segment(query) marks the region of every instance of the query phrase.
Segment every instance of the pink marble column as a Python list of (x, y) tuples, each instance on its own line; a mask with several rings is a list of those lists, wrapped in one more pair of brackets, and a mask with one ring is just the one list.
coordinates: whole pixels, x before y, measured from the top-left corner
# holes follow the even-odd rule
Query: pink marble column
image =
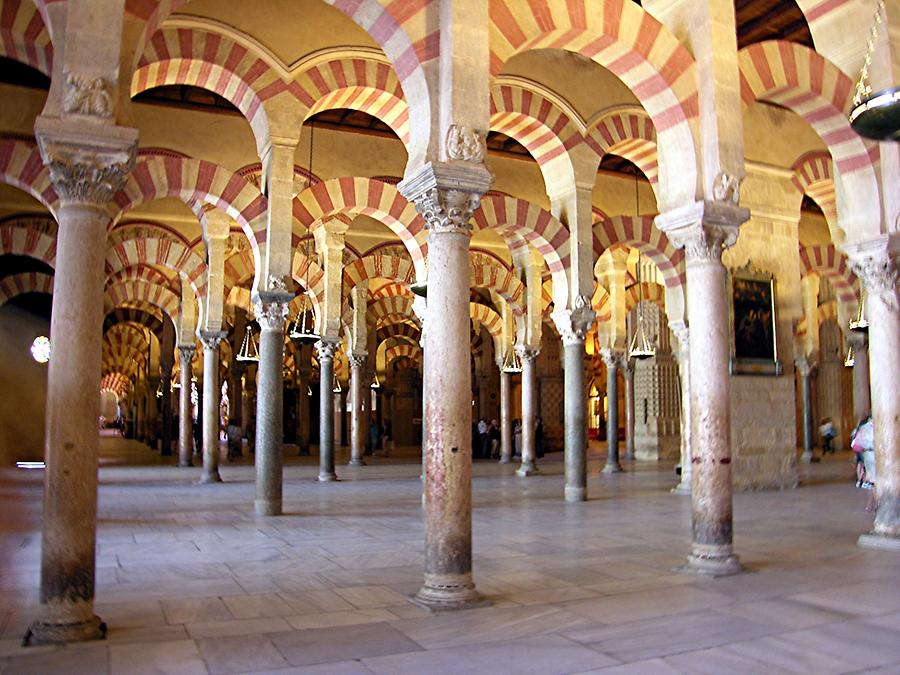
[(854, 350), (853, 385), (854, 425), (871, 414), (871, 401), (869, 373), (868, 341), (866, 335), (853, 333), (848, 339)]
[(897, 289), (900, 282), (900, 234), (891, 234), (869, 242), (846, 246), (851, 266), (867, 290), (866, 314), (869, 324), (869, 356), (872, 412), (876, 468), (875, 486), (876, 508), (874, 527), (871, 532), (860, 537), (859, 544), (863, 547), (900, 550), (900, 296)]
[(468, 608), (485, 602), (475, 588), (472, 573), (472, 514), (471, 491), (472, 459), (471, 434), (471, 369), (469, 301), (469, 248), (472, 231), (470, 219), (492, 177), (481, 164), (452, 165), (429, 165), (400, 183), (401, 192), (415, 203), (428, 228), (428, 293), (424, 335), (424, 443), (425, 483), (424, 487), (425, 555), (424, 584), (412, 599), (416, 604), (432, 610)]
[(537, 399), (536, 360), (539, 350), (527, 347), (518, 346), (516, 349), (522, 364), (522, 383), (521, 387), (522, 405), (522, 435), (521, 464), (516, 473), (521, 477), (531, 476), (539, 472), (536, 463), (536, 440), (535, 436), (537, 416)]
[(204, 348), (203, 409), (203, 470), (200, 480), (200, 484), (218, 483), (222, 481), (219, 471), (219, 432), (220, 428), (219, 411), (219, 404), (221, 391), (219, 385), (219, 345), (226, 335), (222, 332), (203, 331), (200, 336)]
[(512, 436), (512, 373), (504, 372), (501, 367), (500, 378), (500, 417), (501, 435), (500, 464), (507, 464), (511, 462), (513, 441)]
[(728, 364), (730, 353), (725, 268), (722, 262), (723, 249), (736, 241), (740, 224), (750, 216), (748, 211), (724, 202), (700, 202), (658, 216), (656, 223), (675, 245), (685, 249), (687, 285), (688, 322), (690, 326), (690, 362), (692, 465), (692, 550), (684, 571), (715, 576), (738, 573), (741, 568), (733, 549), (733, 508), (730, 435), (730, 393)]
[(43, 644), (104, 638), (107, 627), (94, 612), (99, 435), (98, 430), (106, 247), (113, 195), (124, 183), (134, 164), (137, 135), (136, 130), (106, 126), (94, 133), (63, 120), (40, 117), (35, 126), (40, 152), (60, 199), (50, 337), (52, 345), (47, 381), (43, 521), (41, 548), (40, 618), (30, 625), (24, 643)]
[(192, 467), (193, 443), (193, 410), (191, 398), (192, 370), (192, 362), (196, 349), (194, 345), (182, 345), (178, 347), (180, 362), (179, 385), (179, 428), (178, 467)]
[(365, 461), (363, 460), (367, 422), (364, 415), (363, 406), (363, 387), (364, 371), (367, 355), (366, 353), (358, 354), (354, 353), (349, 356), (351, 374), (350, 385), (351, 428), (350, 432), (351, 440), (351, 454), (349, 465), (354, 466), (365, 466)]
[(690, 354), (689, 329), (683, 321), (670, 322), (670, 328), (675, 336), (678, 343), (677, 357), (679, 372), (681, 403), (680, 418), (680, 458), (681, 472), (679, 484), (671, 490), (676, 494), (690, 494), (692, 477), (691, 426), (691, 412), (690, 373)]

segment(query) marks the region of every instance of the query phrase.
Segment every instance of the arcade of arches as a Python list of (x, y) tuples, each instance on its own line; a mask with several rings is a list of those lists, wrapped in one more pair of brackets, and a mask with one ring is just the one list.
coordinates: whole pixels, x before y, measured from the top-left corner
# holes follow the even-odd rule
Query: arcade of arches
[[(0, 652), (0, 659), (52, 658), (33, 646), (115, 637), (122, 606), (103, 615), (103, 593), (106, 557), (130, 522), (129, 555), (161, 546), (193, 541), (187, 530), (210, 530), (197, 546), (215, 559), (216, 507), (240, 510), (241, 524), (261, 536), (313, 533), (332, 508), (346, 523), (384, 538), (352, 553), (390, 556), (394, 489), (413, 530), (397, 538), (410, 547), (394, 594), (414, 600), (392, 614), (361, 591), (348, 594), (333, 623), (291, 622), (298, 633), (336, 625), (410, 619), (456, 631), (448, 616), (494, 617), (529, 604), (510, 596), (532, 553), (502, 537), (492, 546), (484, 585), (472, 573), (480, 569), (478, 481), (522, 507), (523, 527), (565, 530), (574, 548), (580, 530), (602, 533), (612, 502), (646, 493), (659, 514), (678, 514), (665, 528), (667, 569), (681, 565), (666, 591), (700, 589), (766, 561), (740, 551), (741, 499), (752, 517), (765, 491), (796, 504), (839, 492), (852, 494), (849, 433), (872, 412), (877, 472), (874, 518), (832, 534), (853, 545), (844, 555), (879, 569), (895, 564), (900, 541), (900, 150), (856, 135), (847, 120), (876, 5), (871, 0), (546, 0), (294, 1), (280, 0), (0, 0), (0, 329), (6, 354), (0, 452), (5, 480), (31, 501), (28, 536), (4, 540), (3, 556), (19, 545), (34, 554), (1, 579), (0, 629), (32, 646)], [(889, 1), (868, 68), (874, 91), (900, 82), (900, 4)], [(184, 513), (209, 512), (185, 530), (153, 509), (171, 491)], [(331, 586), (322, 578), (293, 594), (302, 616)], [(817, 447), (820, 421), (833, 422), (840, 466)], [(32, 364), (27, 349), (40, 333), (52, 339), (49, 364)], [(265, 654), (287, 667), (304, 648), (265, 643)], [(527, 554), (506, 578), (498, 547)], [(496, 443), (484, 442), (473, 422), (496, 420)], [(41, 474), (11, 468), (22, 460), (46, 462)], [(273, 612), (286, 598), (260, 583)], [(369, 568), (365, 588), (393, 584)], [(36, 514), (37, 476), (43, 476), (43, 521)], [(633, 358), (644, 337), (652, 348), (647, 358)], [(592, 566), (607, 555), (597, 542)], [(848, 328), (864, 316), (867, 332)]]

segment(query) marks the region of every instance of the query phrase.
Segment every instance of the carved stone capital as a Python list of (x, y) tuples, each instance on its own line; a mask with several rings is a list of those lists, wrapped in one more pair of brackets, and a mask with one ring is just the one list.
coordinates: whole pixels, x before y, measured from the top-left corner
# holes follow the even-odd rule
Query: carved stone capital
[(253, 299), (254, 312), (262, 330), (267, 331), (283, 331), (286, 318), (289, 311), (289, 303), (294, 298), (292, 294), (281, 291), (259, 291)]
[(749, 219), (749, 209), (739, 207), (731, 201), (702, 201), (663, 213), (656, 217), (655, 223), (660, 230), (664, 232), (675, 246), (684, 249), (687, 264), (709, 262), (721, 264), (721, 257), (725, 248), (731, 246), (736, 242), (741, 224)]
[(590, 302), (585, 300), (584, 296), (577, 296), (574, 309), (563, 309), (552, 313), (551, 317), (559, 332), (564, 345), (583, 344), (587, 333), (592, 325), (596, 316), (590, 306)]
[(399, 183), (398, 188), (407, 199), (415, 204), (417, 211), (421, 214), (430, 233), (451, 233), (471, 235), (472, 227), (470, 220), (480, 203), (481, 196), (489, 189), (493, 177), (483, 164), (471, 162), (453, 163), (428, 163)]
[(900, 306), (898, 299), (898, 283), (900, 283), (900, 235), (885, 235), (871, 241), (847, 245), (846, 249), (851, 269), (860, 279), (869, 296), (877, 297), (895, 312)]
[(817, 363), (804, 357), (795, 360), (795, 366), (802, 377), (808, 377), (814, 373)]
[(461, 125), (451, 124), (447, 130), (445, 147), (447, 155), (451, 160), (456, 160), (477, 163), (483, 162), (486, 152), (486, 140), (484, 132), (473, 128), (467, 125)]
[(472, 229), (471, 217), (480, 204), (481, 195), (476, 193), (468, 193), (460, 190), (433, 188), (423, 194), (415, 203), (417, 211), (421, 214), (425, 221), (426, 227), (431, 233), (440, 234), (446, 233), (471, 235)]
[(607, 369), (613, 369), (622, 368), (626, 358), (626, 353), (622, 350), (608, 348), (600, 349), (600, 357)]
[(192, 361), (197, 348), (193, 345), (185, 345), (181, 346), (178, 346), (179, 358), (181, 364), (190, 364)]
[(340, 339), (328, 338), (322, 338), (314, 344), (320, 361), (325, 360), (333, 360), (335, 355), (337, 352), (341, 343)]
[(200, 331), (200, 339), (205, 349), (218, 350), (220, 344), (227, 335), (227, 333), (223, 331)]
[(356, 352), (351, 352), (348, 357), (348, 359), (351, 369), (357, 369), (361, 368), (365, 366), (368, 354), (364, 352), (360, 353)]
[(76, 127), (69, 121), (52, 118), (39, 117), (35, 124), (35, 132), (42, 159), (47, 168), (54, 188), (63, 202), (108, 207), (113, 197), (124, 185), (135, 163), (137, 144), (137, 130), (128, 128), (109, 126), (101, 126), (95, 129), (83, 124)]
[(534, 361), (540, 353), (540, 349), (529, 345), (516, 345), (514, 350), (523, 363), (527, 361)]

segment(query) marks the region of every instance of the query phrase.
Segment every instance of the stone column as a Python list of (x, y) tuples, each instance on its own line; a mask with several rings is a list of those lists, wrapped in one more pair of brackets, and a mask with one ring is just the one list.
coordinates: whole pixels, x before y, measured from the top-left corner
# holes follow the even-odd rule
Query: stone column
[(424, 432), (423, 447), (425, 468), (424, 503), (425, 531), (425, 559), (424, 584), (412, 599), (416, 604), (431, 609), (461, 609), (484, 603), (483, 598), (475, 589), (472, 573), (472, 528), (471, 495), (472, 454), (471, 439), (471, 368), (469, 302), (469, 249), (472, 232), (470, 220), (490, 182), (491, 176), (482, 164), (460, 169), (453, 166), (428, 164), (419, 172), (401, 182), (401, 192), (414, 202), (428, 229), (428, 293), (424, 335)]
[(564, 494), (566, 502), (578, 502), (587, 500), (587, 475), (586, 464), (587, 442), (587, 423), (584, 372), (585, 336), (594, 319), (588, 298), (579, 295), (575, 303), (576, 309), (556, 311), (552, 317), (563, 342), (564, 362), (564, 448), (565, 482)]
[(517, 346), (516, 350), (521, 360), (522, 366), (522, 384), (521, 388), (522, 402), (522, 435), (521, 464), (516, 472), (518, 476), (525, 477), (538, 473), (538, 469), (536, 465), (536, 442), (535, 435), (537, 415), (537, 391), (536, 360), (539, 350), (529, 347)]
[(626, 451), (624, 459), (629, 460), (635, 460), (635, 411), (634, 378), (635, 369), (633, 361), (627, 358), (623, 360), (622, 369), (624, 382), (625, 404), (625, 445)]
[(318, 480), (322, 482), (329, 482), (338, 480), (335, 472), (334, 411), (334, 394), (332, 390), (334, 375), (334, 358), (341, 341), (337, 338), (323, 338), (315, 343), (318, 354), (320, 375), (319, 380), (320, 409), (319, 424), (319, 471)]
[(172, 409), (171, 384), (173, 365), (171, 358), (168, 362), (163, 361), (161, 365), (161, 372), (159, 389), (161, 393), (160, 404), (162, 422), (162, 426), (160, 430), (161, 442), (161, 456), (172, 456)]
[(897, 289), (900, 282), (900, 235), (890, 234), (870, 242), (847, 247), (852, 269), (861, 280), (867, 291), (866, 315), (869, 323), (869, 344), (871, 399), (876, 467), (876, 512), (873, 530), (859, 538), (859, 544), (864, 547), (900, 550), (900, 385), (900, 300)]
[[(196, 378), (196, 375), (192, 375), (192, 378), (189, 384), (189, 400), (194, 388), (193, 386), (195, 378), (197, 379), (196, 385), (197, 397), (196, 409), (197, 413), (196, 421), (201, 440), (203, 436), (203, 413), (202, 415), (204, 395), (203, 394), (203, 380), (200, 378)], [(198, 442), (193, 432), (193, 426), (191, 430), (194, 439), (192, 459), (200, 460), (202, 453), (202, 441)]]
[(41, 556), (40, 617), (28, 629), (24, 644), (42, 644), (104, 638), (107, 628), (94, 611), (99, 434), (98, 427), (106, 246), (112, 198), (125, 181), (134, 164), (137, 134), (133, 129), (105, 126), (97, 133), (62, 120), (39, 117), (35, 126), (40, 152), (60, 200), (51, 327), (52, 355), (48, 366), (45, 435), (45, 460)]
[(677, 247), (684, 247), (686, 263), (690, 361), (692, 480), (692, 552), (683, 571), (714, 575), (739, 573), (740, 565), (733, 551), (733, 521), (731, 460), (728, 316), (726, 296), (726, 271), (722, 261), (723, 249), (736, 241), (740, 224), (749, 218), (749, 211), (726, 202), (697, 202), (686, 207), (657, 216), (656, 223)]
[(500, 464), (507, 464), (511, 462), (513, 445), (512, 434), (512, 377), (511, 373), (505, 372), (501, 369), (500, 376), (500, 415), (501, 435)]
[(180, 345), (178, 348), (180, 360), (180, 368), (179, 379), (180, 383), (179, 396), (179, 467), (192, 467), (193, 441), (193, 429), (192, 424), (193, 420), (191, 396), (192, 368), (192, 361), (196, 348), (192, 345)]
[(350, 384), (350, 397), (351, 417), (350, 421), (351, 453), (349, 465), (356, 466), (366, 465), (363, 459), (367, 426), (367, 421), (364, 415), (363, 407), (364, 379), (364, 371), (367, 355), (366, 353), (351, 353), (349, 358), (351, 373)]
[(864, 334), (851, 333), (847, 339), (854, 349), (853, 386), (854, 425), (871, 414), (871, 401), (869, 373), (868, 340)]
[(279, 289), (259, 292), (254, 307), (256, 316), (261, 328), (258, 369), (255, 461), (256, 473), (256, 486), (255, 513), (260, 516), (274, 516), (282, 514), (283, 450), (283, 374), (284, 352), (284, 324), (292, 294)]
[(676, 494), (690, 494), (692, 477), (691, 428), (690, 354), (689, 330), (686, 324), (682, 320), (669, 325), (678, 342), (677, 358), (679, 371), (681, 404), (680, 419), (681, 442), (680, 447), (680, 464), (681, 468), (680, 483), (671, 491)]
[(810, 463), (818, 460), (814, 456), (814, 424), (812, 404), (812, 395), (811, 378), (816, 365), (804, 358), (796, 360), (796, 366), (801, 379), (802, 415), (803, 447), (803, 453), (800, 460), (805, 463)]
[(213, 331), (202, 331), (201, 336), (201, 341), (203, 345), (204, 369), (203, 388), (203, 407), (202, 411), (203, 419), (203, 467), (200, 483), (205, 484), (223, 482), (219, 473), (219, 431), (220, 427), (219, 412), (220, 391), (219, 386), (219, 346), (222, 339), (227, 335), (223, 332)]
[(618, 351), (611, 349), (602, 349), (601, 357), (606, 367), (607, 375), (607, 444), (608, 448), (606, 464), (602, 470), (603, 474), (613, 474), (623, 472), (619, 460), (618, 425), (618, 403), (617, 372), (623, 355)]

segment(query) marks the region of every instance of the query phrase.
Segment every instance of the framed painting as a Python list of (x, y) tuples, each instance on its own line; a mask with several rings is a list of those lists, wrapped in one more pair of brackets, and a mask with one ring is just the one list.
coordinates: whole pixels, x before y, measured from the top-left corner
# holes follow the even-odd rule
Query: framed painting
[(777, 346), (775, 292), (775, 280), (772, 274), (753, 269), (749, 266), (731, 271), (729, 275), (729, 307), (731, 346), (730, 370), (731, 374), (776, 375), (781, 374), (781, 364), (778, 359)]

